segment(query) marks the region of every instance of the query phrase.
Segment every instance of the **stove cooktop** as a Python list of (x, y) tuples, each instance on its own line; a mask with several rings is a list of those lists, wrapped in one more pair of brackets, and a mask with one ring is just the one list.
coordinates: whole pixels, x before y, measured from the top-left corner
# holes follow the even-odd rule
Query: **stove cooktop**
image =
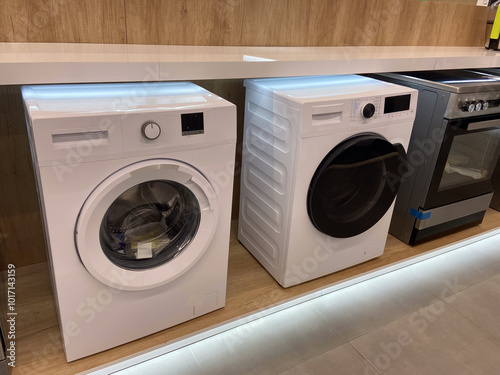
[(437, 71), (429, 71), (403, 72), (394, 74), (398, 79), (419, 84), (425, 86), (433, 87), (456, 93), (468, 93), (497, 90), (500, 90), (500, 77), (489, 73), (471, 70), (439, 70)]

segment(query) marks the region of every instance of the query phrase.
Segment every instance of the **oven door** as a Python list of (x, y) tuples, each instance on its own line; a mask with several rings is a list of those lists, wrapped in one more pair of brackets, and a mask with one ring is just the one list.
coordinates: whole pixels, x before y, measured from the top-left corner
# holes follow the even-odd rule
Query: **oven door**
[(500, 119), (497, 114), (491, 116), (481, 116), (464, 119), (445, 120), (446, 124), (446, 129), (423, 208), (426, 210), (493, 192), (491, 177), (496, 166), (500, 151)]

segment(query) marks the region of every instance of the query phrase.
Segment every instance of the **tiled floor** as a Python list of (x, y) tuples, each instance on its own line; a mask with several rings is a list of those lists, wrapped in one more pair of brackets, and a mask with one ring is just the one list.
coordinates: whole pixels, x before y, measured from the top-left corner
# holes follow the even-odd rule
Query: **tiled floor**
[(207, 375), (238, 374), (269, 374), (292, 375), (322, 374), (357, 375), (395, 374), (400, 375), (422, 374), (429, 375), (491, 375), (500, 374), (500, 234), (388, 274), (351, 286), (260, 319), (116, 373), (122, 375), (145, 374)]

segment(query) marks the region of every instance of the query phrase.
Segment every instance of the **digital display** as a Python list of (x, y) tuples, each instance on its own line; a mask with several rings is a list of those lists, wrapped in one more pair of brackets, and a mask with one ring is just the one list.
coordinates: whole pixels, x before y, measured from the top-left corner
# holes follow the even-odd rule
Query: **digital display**
[(203, 134), (204, 132), (204, 123), (203, 112), (195, 113), (181, 114), (181, 119), (182, 135), (184, 136), (188, 135)]
[(385, 98), (384, 113), (385, 114), (403, 111), (411, 109), (410, 108), (410, 106), (411, 94), (405, 94), (407, 95), (403, 95), (388, 97)]

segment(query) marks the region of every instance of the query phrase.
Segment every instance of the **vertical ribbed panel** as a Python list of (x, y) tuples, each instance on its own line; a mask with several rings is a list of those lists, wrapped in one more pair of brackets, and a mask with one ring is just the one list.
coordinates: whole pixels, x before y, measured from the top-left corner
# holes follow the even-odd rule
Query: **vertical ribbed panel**
[(276, 269), (280, 264), (284, 250), (286, 239), (287, 221), (289, 216), (291, 191), (293, 187), (292, 178), (294, 159), (294, 151), (296, 146), (299, 114), (298, 110), (289, 107), (266, 96), (247, 89), (245, 114), (240, 202), (239, 239), (247, 248), (268, 270), (273, 276), (278, 277)]

